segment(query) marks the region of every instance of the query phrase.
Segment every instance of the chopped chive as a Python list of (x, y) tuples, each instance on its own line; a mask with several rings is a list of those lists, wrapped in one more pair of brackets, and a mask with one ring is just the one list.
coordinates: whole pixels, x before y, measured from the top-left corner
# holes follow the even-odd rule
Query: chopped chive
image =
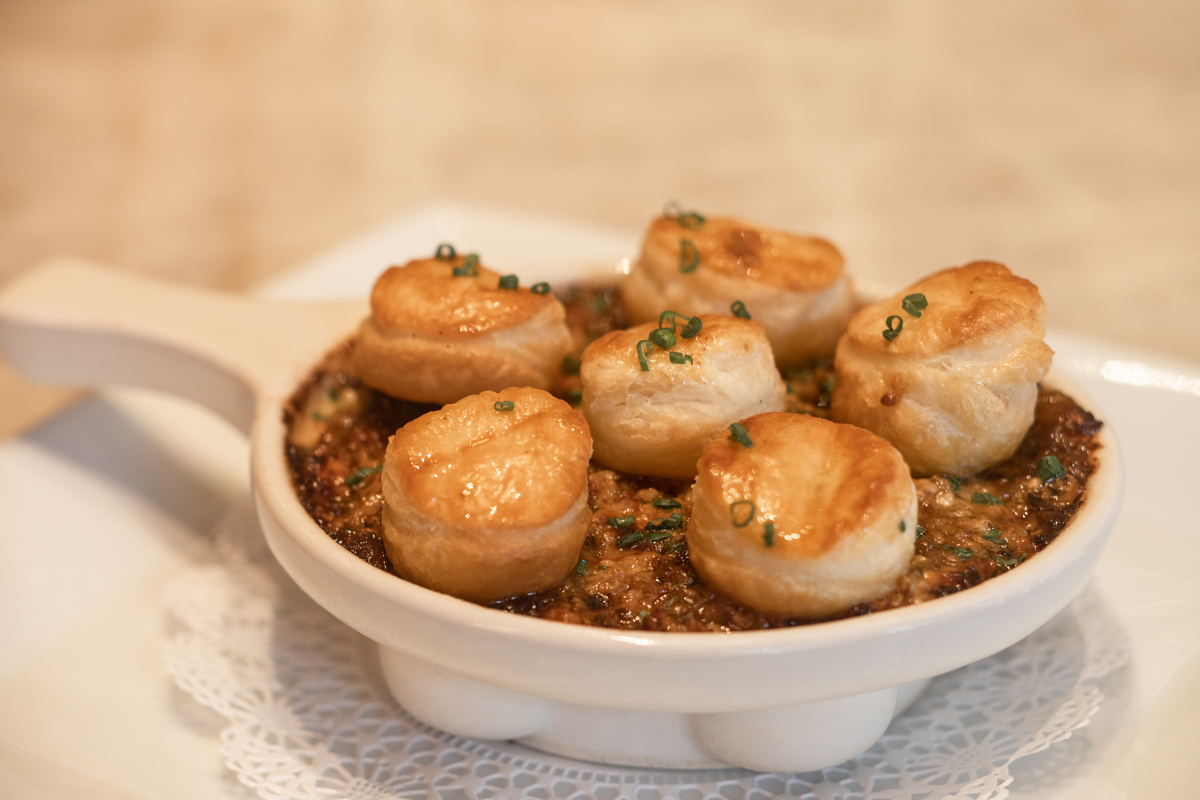
[(650, 612), (646, 610), (638, 611), (638, 616), (639, 622), (643, 621), (648, 616)]
[(672, 329), (668, 328), (659, 328), (649, 333), (649, 339), (660, 348), (666, 350), (676, 344), (676, 338)]
[(729, 507), (731, 518), (731, 523), (733, 527), (740, 528), (745, 527), (753, 521), (756, 513), (756, 505), (752, 501), (746, 500), (732, 502)]
[(664, 205), (663, 215), (685, 228), (695, 230), (703, 226), (706, 220), (705, 216), (695, 211), (684, 211), (677, 201), (671, 201)]
[(660, 608), (669, 608), (679, 601), (681, 599), (681, 595), (678, 591), (668, 598), (665, 602), (660, 604)]
[(685, 354), (675, 351), (671, 351), (669, 354), (670, 363), (675, 364), (694, 363), (693, 357), (689, 354)]
[(663, 546), (662, 552), (665, 554), (671, 554), (685, 546), (683, 541), (672, 541)]
[(640, 531), (634, 531), (620, 538), (617, 542), (617, 546), (622, 549), (627, 548), (641, 541), (645, 538), (645, 534)]
[(684, 274), (688, 274), (694, 271), (700, 265), (700, 254), (695, 244), (690, 239), (680, 239), (679, 271)]
[(1037, 463), (1037, 473), (1039, 478), (1044, 484), (1066, 476), (1066, 471), (1056, 457), (1052, 455), (1046, 455)]
[(742, 300), (736, 300), (731, 304), (730, 309), (731, 314), (739, 318), (750, 320), (751, 316), (747, 310)]
[(893, 315), (888, 317), (886, 321), (887, 329), (882, 332), (883, 337), (890, 342), (896, 339), (903, 328), (903, 318)]
[(569, 389), (565, 394), (566, 399), (571, 402), (577, 402), (581, 400), (583, 392), (581, 388)]
[(952, 491), (957, 492), (961, 485), (962, 481), (958, 478), (953, 476), (948, 475), (944, 476), (951, 484)]
[(830, 375), (818, 385), (822, 392), (830, 393), (836, 385), (836, 375)]
[(917, 525), (915, 529), (915, 540), (920, 540), (925, 534), (925, 529), (923, 526)]
[(550, 284), (546, 282), (539, 282), (531, 286), (530, 289), (532, 293), (542, 295), (550, 293), (551, 289)]
[(465, 256), (463, 265), (452, 269), (452, 275), (455, 277), (477, 277), (478, 273), (479, 255), (472, 253)]
[(501, 276), (498, 283), (498, 288), (505, 290), (516, 290), (519, 285), (519, 280), (518, 276), (514, 274)]
[(567, 354), (562, 360), (560, 370), (565, 375), (574, 375), (579, 374), (581, 366), (581, 362), (578, 356), (571, 354)]
[(340, 398), (340, 393), (337, 387), (331, 387), (328, 391), (328, 395), (329, 399), (333, 402), (338, 402)]
[(344, 480), (344, 485), (352, 488), (363, 482), (367, 478), (382, 471), (382, 465), (374, 467), (365, 467), (359, 469), (347, 476)]
[(1006, 546), (1007, 543), (1000, 530), (995, 528), (989, 528), (988, 532), (982, 537), (1000, 546)]
[(647, 357), (649, 352), (651, 352), (655, 346), (653, 341), (647, 340), (640, 340), (635, 347), (641, 371), (650, 371), (650, 365)]
[(631, 515), (623, 517), (611, 517), (607, 520), (607, 524), (612, 528), (617, 529), (627, 528), (635, 524), (635, 517)]
[(922, 316), (922, 312), (927, 306), (927, 298), (922, 294), (919, 293), (906, 296), (902, 301), (902, 309), (912, 316), (918, 318)]
[(1021, 563), (1025, 560), (1026, 556), (1027, 555), (1023, 554), (1015, 558), (1008, 558), (997, 556), (995, 560), (999, 565), (1011, 568)]
[(1004, 505), (1003, 499), (986, 492), (974, 492), (971, 498), (974, 503), (986, 505)]
[(678, 500), (670, 498), (656, 498), (651, 501), (651, 503), (654, 507), (664, 509), (681, 508), (681, 504)]
[(665, 310), (660, 313), (658, 320), (658, 327), (661, 328), (668, 327), (665, 323), (669, 317), (670, 327), (673, 332), (677, 324), (677, 317), (680, 316), (677, 312), (670, 310)]
[(973, 551), (968, 548), (950, 546), (948, 545), (942, 545), (942, 549), (944, 549), (952, 552), (957, 556), (960, 561), (966, 561), (974, 557)]
[(764, 524), (763, 540), (765, 547), (774, 547), (775, 531), (774, 522), (769, 521)]
[(585, 573), (588, 562), (584, 559), (581, 558), (578, 562), (575, 568), (575, 573), (580, 576), (584, 575)]
[(692, 316), (683, 329), (680, 334), (682, 338), (687, 339), (693, 338), (701, 329), (703, 324), (700, 316)]
[(311, 412), (311, 416), (315, 421), (322, 422), (327, 421), (328, 417), (325, 415), (317, 411)]
[(658, 518), (646, 524), (646, 531), (676, 530), (681, 527), (683, 522), (681, 513), (671, 513), (667, 518)]
[(903, 534), (906, 530), (906, 522), (902, 518), (899, 522), (899, 532)]
[(753, 443), (749, 436), (745, 427), (739, 423), (732, 423), (729, 427), (731, 434), (731, 438), (746, 448), (753, 447)]
[(496, 401), (494, 404), (494, 410), (501, 412), (513, 411), (515, 407), (514, 401)]
[[(655, 530), (646, 534), (645, 541), (651, 543), (670, 538), (671, 534), (664, 530)], [(650, 526), (648, 525), (646, 530), (651, 531)]]
[(449, 261), (455, 260), (457, 256), (456, 251), (453, 245), (444, 242), (443, 244), (439, 244), (435, 251), (434, 257), (438, 260)]

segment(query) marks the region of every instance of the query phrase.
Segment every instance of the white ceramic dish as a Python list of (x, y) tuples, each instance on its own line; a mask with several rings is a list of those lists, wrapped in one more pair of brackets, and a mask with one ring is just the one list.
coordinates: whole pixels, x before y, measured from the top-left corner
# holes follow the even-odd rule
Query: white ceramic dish
[[(729, 635), (639, 634), (556, 624), (485, 609), (410, 585), (365, 564), (339, 547), (310, 520), (293, 496), (284, 456), (281, 404), (321, 354), (350, 331), (365, 312), (365, 303), (288, 307), (159, 285), (73, 263), (59, 263), (12, 284), (0, 300), (0, 339), (14, 364), (39, 380), (78, 383), (131, 383), (172, 391), (205, 403), (251, 433), (253, 478), (261, 522), (274, 554), (300, 586), (338, 618), (378, 642), (388, 681), (398, 699), (416, 716), (452, 732), (479, 738), (513, 738), (550, 751), (604, 762), (648, 766), (692, 767), (731, 764), (762, 770), (801, 771), (835, 764), (866, 748), (881, 734), (898, 707), (928, 678), (998, 651), (1023, 637), (1059, 611), (1088, 579), (1119, 510), (1122, 481), (1117, 443), (1106, 425), (1103, 456), (1084, 509), (1051, 547), (1018, 569), (958, 595), (882, 614), (794, 629)], [(1095, 409), (1079, 390), (1057, 376), (1053, 381)]]

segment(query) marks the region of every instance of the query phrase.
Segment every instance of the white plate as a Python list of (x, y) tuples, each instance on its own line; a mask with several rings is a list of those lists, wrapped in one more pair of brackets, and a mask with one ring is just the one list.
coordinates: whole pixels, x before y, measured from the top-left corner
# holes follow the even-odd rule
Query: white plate
[[(208, 530), (225, 509), (247, 497), (247, 443), (224, 422), (184, 402), (126, 390), (101, 393), (22, 438), (0, 444), (0, 689), (0, 782), (6, 797), (125, 796), (178, 798), (246, 795), (221, 765), (216, 734), (222, 722), (176, 691), (163, 668), (161, 651), (169, 629), (161, 604), (161, 587), (173, 571), (209, 558)], [(1014, 796), (1047, 798), (1160, 797), (1184, 786), (1179, 764), (1188, 762), (1183, 749), (1200, 735), (1200, 583), (1190, 566), (1200, 559), (1200, 537), (1189, 493), (1199, 474), (1194, 454), (1200, 451), (1200, 367), (1080, 337), (1052, 333), (1056, 365), (1097, 400), (1122, 438), (1128, 477), (1125, 507), (1095, 581), (1133, 641), (1136, 665), (1133, 682), (1120, 697), (1108, 698), (1095, 723), (1077, 734), (1068, 759), (1058, 747), (1017, 763)], [(481, 209), (448, 206), (421, 209), (302, 266), (258, 293), (278, 299), (363, 296), (383, 265), (429, 251), (445, 239), (482, 254), (499, 270), (520, 272), (525, 280), (552, 279), (555, 264), (613, 263), (636, 250), (636, 237), (564, 222)]]

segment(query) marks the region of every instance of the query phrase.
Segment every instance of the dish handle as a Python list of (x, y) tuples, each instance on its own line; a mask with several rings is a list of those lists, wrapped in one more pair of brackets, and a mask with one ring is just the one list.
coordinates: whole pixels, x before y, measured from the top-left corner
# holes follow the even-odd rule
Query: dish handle
[(16, 279), (0, 292), (0, 346), (14, 367), (33, 380), (48, 383), (91, 386), (121, 384), (161, 390), (197, 401), (218, 413), (248, 434), (254, 417), (256, 401), (296, 385), (310, 367), (368, 313), (365, 303), (277, 304), (209, 290), (179, 286), (118, 272), (78, 259), (59, 259), (40, 266)]

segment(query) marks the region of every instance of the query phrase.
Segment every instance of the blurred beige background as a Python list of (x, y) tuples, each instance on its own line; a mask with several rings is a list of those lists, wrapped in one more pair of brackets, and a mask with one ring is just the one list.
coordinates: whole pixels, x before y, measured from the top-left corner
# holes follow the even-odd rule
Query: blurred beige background
[[(465, 200), (639, 230), (666, 200), (832, 237), (856, 274), (898, 285), (931, 270), (981, 257), (1000, 259), (1041, 286), (1051, 325), (1200, 361), (1200, 6), (1182, 0), (1070, 2), (649, 2), (302, 0), (2, 0), (0, 21), (0, 282), (52, 255), (71, 253), (187, 283), (242, 289), (405, 208), (435, 200)], [(11, 432), (49, 412), (64, 396), (27, 386), (0, 365), (0, 432)]]

